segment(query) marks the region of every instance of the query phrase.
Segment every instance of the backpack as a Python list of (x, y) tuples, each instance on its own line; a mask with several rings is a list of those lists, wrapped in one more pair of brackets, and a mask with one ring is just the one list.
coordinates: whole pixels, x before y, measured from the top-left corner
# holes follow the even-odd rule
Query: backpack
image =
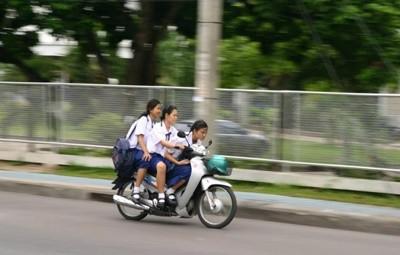
[(134, 169), (134, 165), (133, 148), (130, 148), (130, 144), (129, 140), (136, 128), (136, 125), (128, 137), (121, 137), (117, 139), (113, 148), (112, 153), (112, 160), (114, 165), (115, 171), (116, 173), (117, 171), (118, 176), (125, 177), (130, 177), (132, 174)]

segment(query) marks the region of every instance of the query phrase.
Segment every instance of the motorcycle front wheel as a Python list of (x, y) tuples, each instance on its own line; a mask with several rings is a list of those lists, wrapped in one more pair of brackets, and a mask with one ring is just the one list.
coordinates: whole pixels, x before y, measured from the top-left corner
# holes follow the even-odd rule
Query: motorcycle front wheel
[[(216, 185), (211, 187), (207, 190), (209, 195), (208, 197), (205, 191), (201, 193), (200, 197), (197, 202), (197, 209), (198, 215), (200, 220), (206, 227), (219, 229), (224, 227), (232, 221), (236, 214), (237, 209), (237, 205), (236, 198), (231, 188), (224, 186), (220, 186)], [(209, 196), (212, 201), (211, 204), (209, 200)]]
[[(132, 220), (139, 221), (146, 217), (147, 216), (147, 212), (143, 210), (139, 210), (134, 208), (122, 205), (117, 204), (117, 206), (118, 210), (123, 217), (129, 220)], [(120, 188), (118, 190), (117, 194), (126, 198), (130, 199), (131, 194), (132, 190), (132, 184), (131, 182), (127, 182)]]

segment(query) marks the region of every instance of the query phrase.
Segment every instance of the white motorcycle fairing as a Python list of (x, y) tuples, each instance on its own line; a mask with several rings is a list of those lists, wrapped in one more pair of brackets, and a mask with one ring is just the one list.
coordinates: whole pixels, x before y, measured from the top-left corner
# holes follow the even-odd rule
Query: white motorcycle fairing
[(186, 207), (186, 206), (194, 193), (202, 178), (207, 172), (207, 170), (203, 163), (201, 158), (199, 157), (195, 157), (191, 159), (191, 168), (192, 170), (191, 175), (187, 184), (185, 188), (178, 191), (176, 195), (178, 201), (178, 205), (176, 209), (176, 211), (178, 211)]
[(232, 185), (227, 182), (216, 179), (213, 177), (205, 177), (201, 180), (202, 190), (208, 190), (209, 187), (216, 185), (230, 187), (232, 187)]

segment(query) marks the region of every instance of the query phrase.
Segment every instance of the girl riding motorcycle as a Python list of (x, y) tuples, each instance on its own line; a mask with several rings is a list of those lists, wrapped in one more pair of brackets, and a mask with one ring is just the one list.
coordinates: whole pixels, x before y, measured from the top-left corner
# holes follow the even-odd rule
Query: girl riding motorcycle
[[(178, 112), (176, 106), (171, 105), (162, 110), (161, 122), (156, 124), (155, 125), (147, 142), (147, 147), (151, 155), (151, 159), (149, 163), (149, 171), (151, 174), (156, 176), (157, 187), (158, 193), (158, 206), (162, 208), (165, 204), (165, 196), (164, 192), (166, 179), (166, 174), (167, 170), (171, 168), (172, 163), (165, 158), (168, 149), (176, 148), (184, 149), (184, 145), (172, 143), (171, 140), (174, 140), (177, 135), (177, 131), (173, 125), (176, 123), (178, 116)], [(179, 165), (184, 165), (190, 162), (187, 160), (183, 160), (176, 162)]]
[[(167, 187), (169, 187), (166, 192), (168, 200), (172, 204), (176, 203), (175, 191), (183, 185), (189, 180), (191, 173), (191, 167), (190, 162), (183, 165), (178, 163), (178, 159), (182, 151), (174, 149), (167, 151), (165, 158), (174, 164), (171, 168), (167, 173)], [(193, 123), (190, 129), (187, 139), (176, 138), (176, 144), (182, 144), (186, 146), (190, 147), (194, 144), (198, 144), (200, 145), (205, 138), (208, 131), (208, 127), (207, 123), (203, 120), (198, 120)]]

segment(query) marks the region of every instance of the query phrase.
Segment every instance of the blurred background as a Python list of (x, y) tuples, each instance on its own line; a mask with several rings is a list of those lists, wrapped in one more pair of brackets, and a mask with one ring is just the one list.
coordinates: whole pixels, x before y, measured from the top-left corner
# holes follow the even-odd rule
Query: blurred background
[[(198, 18), (197, 1), (155, 1), (115, 0), (33, 1), (3, 0), (0, 7), (2, 20), (0, 40), (1, 79), (9, 81), (59, 81), (75, 83), (104, 83), (187, 86), (194, 86), (195, 49), (198, 32), (196, 23)], [(226, 88), (311, 90), (357, 92), (379, 92), (385, 89), (391, 92), (398, 91), (399, 38), (398, 23), (399, 4), (395, 1), (380, 1), (373, 3), (362, 1), (337, 1), (333, 2), (312, 0), (291, 1), (225, 0), (221, 8), (222, 16), (220, 50), (219, 60), (221, 75), (220, 87)]]
[[(238, 156), (269, 160), (285, 160), (302, 162), (388, 168), (398, 168), (400, 164), (400, 106), (399, 87), (400, 4), (396, 1), (369, 3), (362, 1), (286, 1), (228, 0), (222, 2), (219, 50), (214, 57), (218, 64), (218, 76), (212, 85), (217, 96), (214, 134), (224, 143), (218, 143), (217, 152), (229, 156)], [(111, 146), (117, 137), (125, 133), (128, 127), (143, 110), (146, 102), (153, 97), (158, 98), (164, 103), (176, 104), (180, 112), (179, 128), (185, 129), (198, 115), (196, 111), (196, 43), (201, 39), (198, 29), (199, 13), (197, 1), (97, 1), (93, 0), (71, 1), (39, 1), (5, 0), (0, 5), (0, 81), (0, 136), (5, 139), (20, 139)], [(143, 85), (134, 87), (126, 85)]]

